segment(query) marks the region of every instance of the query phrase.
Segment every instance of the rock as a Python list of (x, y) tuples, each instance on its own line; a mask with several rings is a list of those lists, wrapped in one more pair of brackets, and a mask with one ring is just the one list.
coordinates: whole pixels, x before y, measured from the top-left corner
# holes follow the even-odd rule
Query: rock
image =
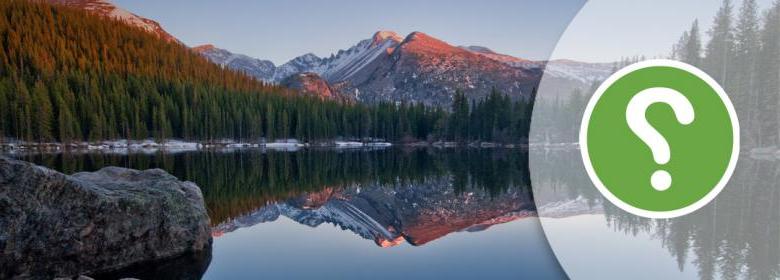
[(337, 95), (333, 88), (322, 78), (318, 74), (309, 72), (302, 72), (304, 73), (294, 74), (281, 81), (281, 85), (285, 87), (297, 90), (303, 94), (330, 100), (338, 99), (342, 96)]
[(194, 183), (180, 181), (164, 171), (157, 169), (142, 171), (113, 167), (108, 167), (92, 173), (78, 173), (70, 176), (26, 162), (0, 157), (0, 279), (15, 278), (51, 279), (55, 277), (74, 277), (111, 271), (142, 263), (169, 259), (190, 253), (210, 250), (211, 242), (209, 220), (200, 190)]

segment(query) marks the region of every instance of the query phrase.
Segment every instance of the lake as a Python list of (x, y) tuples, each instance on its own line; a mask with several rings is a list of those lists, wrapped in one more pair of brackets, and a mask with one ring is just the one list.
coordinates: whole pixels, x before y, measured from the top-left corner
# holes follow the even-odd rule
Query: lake
[(572, 279), (624, 279), (627, 274), (633, 279), (780, 279), (780, 187), (780, 160), (774, 155), (763, 155), (744, 151), (731, 180), (717, 197), (703, 208), (684, 216), (670, 219), (648, 219), (631, 214), (606, 201), (592, 184), (583, 167), (579, 149), (544, 150), (531, 150), (530, 159), (534, 194), (539, 216), (547, 239), (561, 265)]
[(305, 149), (297, 151), (270, 151), (259, 149), (243, 149), (208, 151), (123, 153), (99, 152), (10, 155), (67, 173), (96, 170), (105, 166), (119, 166), (137, 169), (161, 168), (183, 180), (193, 181), (201, 187), (211, 220), (213, 243), (212, 251), (159, 263), (149, 264), (102, 276), (109, 278), (120, 277), (198, 279), (298, 279), (302, 278), (375, 279), (411, 279), (428, 278), (469, 279), (565, 279), (566, 275), (559, 266), (542, 232), (531, 190), (527, 151), (516, 149)]

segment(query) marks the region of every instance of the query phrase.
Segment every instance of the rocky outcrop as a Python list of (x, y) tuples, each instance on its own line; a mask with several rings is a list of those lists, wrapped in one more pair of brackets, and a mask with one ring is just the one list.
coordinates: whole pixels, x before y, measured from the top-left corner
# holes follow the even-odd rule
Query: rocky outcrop
[(26, 162), (0, 157), (0, 279), (15, 278), (48, 278), (87, 275), (119, 269), (141, 263), (173, 258), (191, 252), (210, 250), (211, 242), (209, 221), (200, 189), (193, 183), (180, 181), (164, 171), (157, 169), (142, 171), (113, 167), (108, 167), (92, 173), (78, 173), (70, 176)]
[(285, 79), (281, 83), (282, 86), (297, 90), (301, 93), (307, 95), (318, 97), (322, 99), (338, 99), (338, 97), (329, 84), (316, 73), (306, 72), (303, 73), (295, 74)]

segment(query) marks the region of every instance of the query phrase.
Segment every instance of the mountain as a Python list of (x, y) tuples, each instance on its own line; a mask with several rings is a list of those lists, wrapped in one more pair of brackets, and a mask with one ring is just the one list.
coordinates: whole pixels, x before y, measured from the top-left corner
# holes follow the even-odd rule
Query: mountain
[(195, 46), (193, 49), (213, 62), (237, 70), (244, 72), (256, 78), (269, 82), (278, 83), (295, 74), (306, 72), (315, 73), (323, 77), (329, 82), (334, 83), (345, 80), (367, 63), (372, 61), (388, 49), (398, 45), (404, 39), (393, 32), (387, 31), (379, 31), (370, 39), (363, 40), (346, 50), (341, 50), (327, 58), (322, 58), (310, 53), (299, 56), (277, 67), (270, 61), (253, 58), (245, 55), (235, 54), (223, 49), (216, 48), (212, 45)]
[(486, 47), (478, 46), (462, 46), (461, 48), (503, 63), (516, 68), (527, 69), (539, 69), (544, 71), (545, 77), (573, 81), (589, 86), (591, 82), (604, 80), (613, 73), (614, 63), (590, 63), (564, 59), (545, 61), (536, 61), (519, 58), (504, 54), (497, 53)]
[(319, 97), (323, 99), (342, 99), (342, 95), (337, 95), (335, 90), (321, 77), (318, 74), (310, 72), (304, 72), (302, 73), (294, 74), (284, 79), (280, 84), (287, 88), (294, 89), (305, 95), (311, 95)]
[(322, 73), (312, 70), (318, 66), (322, 63), (322, 59), (315, 55), (310, 53), (308, 53), (301, 56), (295, 58), (280, 66), (276, 68), (273, 78), (272, 82), (278, 82), (294, 74), (305, 72), (311, 72), (319, 74)]
[(270, 61), (258, 59), (207, 46), (194, 49), (213, 62), (244, 72), (258, 79), (274, 83), (280, 83), (292, 75), (303, 73), (317, 74), (330, 85), (329, 92), (320, 92), (320, 96), (344, 96), (367, 103), (375, 103), (384, 101), (397, 102), (418, 102), (430, 105), (448, 106), (455, 91), (460, 90), (472, 99), (484, 97), (494, 88), (514, 98), (528, 98), (538, 83), (542, 74), (561, 85), (560, 91), (565, 92), (589, 86), (592, 82), (606, 78), (611, 73), (612, 63), (587, 63), (568, 60), (534, 61), (495, 52), (487, 47), (477, 46), (454, 46), (422, 32), (413, 32), (404, 38), (392, 31), (378, 31), (370, 38), (361, 41), (346, 50), (341, 50), (324, 59), (310, 53), (295, 58), (279, 66), (275, 66)]
[(332, 83), (346, 81), (350, 80), (354, 75), (363, 70), (376, 60), (388, 56), (402, 42), (403, 38), (396, 33), (391, 31), (378, 31), (369, 39), (362, 40), (359, 43), (345, 51), (342, 50), (328, 58), (322, 60), (320, 64), (311, 71), (321, 74), (324, 78)]
[(222, 50), (209, 49), (200, 53), (212, 61), (249, 74), (255, 77), (269, 82), (278, 83), (292, 75), (305, 72), (315, 73), (337, 89), (339, 95), (345, 95), (363, 102), (374, 103), (385, 101), (422, 103), (430, 105), (447, 106), (456, 90), (461, 90), (472, 98), (483, 98), (494, 88), (515, 98), (530, 98), (532, 90), (538, 81), (541, 71), (535, 68), (512, 67), (492, 57), (454, 46), (421, 32), (414, 32), (403, 38), (393, 31), (378, 31), (370, 38), (361, 41), (346, 50), (341, 50), (326, 58), (321, 58), (313, 54), (305, 54), (275, 68), (271, 71), (270, 62), (260, 60)]
[(139, 16), (115, 5), (107, 0), (46, 0), (50, 3), (86, 10), (92, 13), (102, 16), (114, 19), (154, 34), (163, 39), (170, 42), (180, 42), (176, 38), (163, 29), (159, 23), (153, 20)]
[(560, 60), (553, 60), (545, 63), (545, 75), (552, 77), (578, 81), (589, 86), (592, 83), (596, 81), (603, 81), (614, 72), (615, 63), (590, 63), (564, 59)]
[(497, 53), (490, 49), (486, 47), (480, 46), (461, 46), (460, 48), (491, 59), (498, 61), (513, 67), (522, 68), (533, 68), (543, 66), (543, 63), (538, 62), (515, 57), (509, 55)]
[(452, 190), (452, 177), (430, 178), (422, 183), (399, 183), (387, 185), (367, 185), (336, 189), (329, 188), (291, 198), (281, 202), (265, 206), (249, 214), (218, 224), (212, 229), (213, 235), (217, 237), (240, 228), (253, 226), (261, 223), (272, 222), (283, 216), (310, 227), (317, 227), (323, 224), (332, 224), (374, 242), (381, 247), (395, 246), (405, 242), (415, 246), (420, 246), (455, 232), (472, 232), (484, 230), (494, 225), (537, 215), (529, 189), (514, 187), (496, 196), (482, 189), (470, 189), (465, 192), (456, 192)]
[(256, 59), (245, 55), (235, 54), (223, 49), (221, 49), (209, 44), (193, 47), (192, 50), (207, 58), (212, 62), (220, 65), (246, 74), (259, 80), (268, 81), (274, 81), (274, 74), (276, 71), (276, 67), (272, 61)]

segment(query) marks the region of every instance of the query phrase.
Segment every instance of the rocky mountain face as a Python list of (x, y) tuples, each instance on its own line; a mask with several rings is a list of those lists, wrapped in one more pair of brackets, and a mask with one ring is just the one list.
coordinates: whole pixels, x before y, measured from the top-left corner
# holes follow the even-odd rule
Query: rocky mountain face
[(0, 157), (0, 253), (0, 279), (50, 279), (54, 277), (71, 277), (114, 270), (143, 263), (162, 260), (186, 254), (210, 250), (211, 242), (209, 221), (200, 189), (192, 182), (183, 182), (159, 169), (142, 171), (113, 167), (107, 167), (96, 172), (75, 174), (70, 176), (26, 162)]
[(545, 61), (533, 61), (498, 53), (481, 46), (454, 46), (421, 32), (413, 32), (404, 38), (391, 31), (379, 31), (372, 36), (345, 50), (341, 50), (326, 58), (321, 58), (313, 54), (305, 54), (279, 66), (275, 66), (270, 61), (257, 59), (211, 47), (195, 47), (197, 51), (213, 62), (241, 71), (267, 82), (280, 83), (290, 76), (302, 73), (317, 74), (330, 85), (330, 93), (324, 92), (320, 96), (346, 96), (362, 102), (373, 103), (385, 101), (394, 102), (419, 102), (430, 105), (447, 106), (456, 90), (460, 90), (472, 98), (482, 98), (494, 88), (515, 98), (530, 98), (543, 73), (562, 85), (561, 91), (585, 87), (594, 81), (606, 78), (611, 72), (612, 64), (602, 63), (588, 63), (565, 60)]
[(459, 48), (421, 32), (412, 32), (399, 45), (387, 51), (387, 55), (378, 57), (360, 71), (351, 76), (347, 81), (347, 89), (354, 89), (354, 95), (359, 100), (371, 103), (386, 101), (414, 102), (438, 106), (448, 106), (455, 92), (461, 90), (470, 98), (481, 99), (491, 92), (494, 88), (516, 99), (531, 97), (533, 88), (537, 85), (541, 72), (531, 69), (514, 68), (502, 63)]
[(343, 99), (344, 96), (337, 94), (325, 80), (315, 73), (307, 72), (301, 72), (303, 73), (294, 74), (282, 80), (280, 84), (285, 87), (297, 90), (299, 93), (306, 95), (310, 95), (319, 97), (323, 99)]
[(212, 231), (216, 237), (240, 228), (277, 220), (281, 216), (285, 216), (304, 225), (316, 227), (322, 224), (333, 224), (350, 231), (383, 247), (394, 246), (406, 242), (416, 246), (420, 246), (454, 232), (484, 230), (494, 225), (536, 215), (530, 190), (523, 188), (512, 188), (499, 195), (495, 196), (483, 190), (475, 189), (456, 193), (451, 186), (452, 178), (446, 176), (441, 178), (429, 179), (422, 183), (400, 183), (388, 186), (371, 185), (355, 186), (342, 189), (329, 189), (296, 197), (263, 207), (249, 214), (215, 226)]
[(246, 74), (259, 80), (268, 81), (273, 81), (276, 67), (271, 61), (252, 58), (248, 56), (239, 54), (235, 54), (223, 49), (218, 48), (212, 45), (201, 45), (191, 49), (207, 58), (212, 62), (220, 65)]
[[(455, 90), (461, 90), (473, 98), (480, 98), (488, 94), (493, 87), (516, 98), (528, 98), (541, 73), (539, 69), (512, 67), (491, 57), (451, 45), (421, 32), (413, 32), (404, 38), (391, 31), (379, 31), (370, 38), (361, 41), (346, 50), (342, 50), (326, 58), (320, 58), (312, 54), (307, 54), (296, 58), (270, 71), (269, 62), (234, 54), (224, 50), (209, 48), (197, 47), (196, 50), (207, 49), (199, 52), (212, 61), (244, 72), (269, 82), (279, 83), (292, 75), (306, 72), (316, 74), (338, 89), (337, 95), (344, 95), (362, 102), (373, 103), (385, 101), (394, 102), (419, 102), (430, 105), (448, 105)], [(250, 69), (246, 65), (259, 65)]]
[(171, 42), (180, 42), (176, 38), (164, 30), (159, 23), (153, 20), (139, 16), (113, 4), (107, 0), (45, 0), (50, 3), (62, 5), (86, 10), (95, 14), (120, 21), (132, 26), (140, 28), (148, 32), (155, 34), (161, 38)]

